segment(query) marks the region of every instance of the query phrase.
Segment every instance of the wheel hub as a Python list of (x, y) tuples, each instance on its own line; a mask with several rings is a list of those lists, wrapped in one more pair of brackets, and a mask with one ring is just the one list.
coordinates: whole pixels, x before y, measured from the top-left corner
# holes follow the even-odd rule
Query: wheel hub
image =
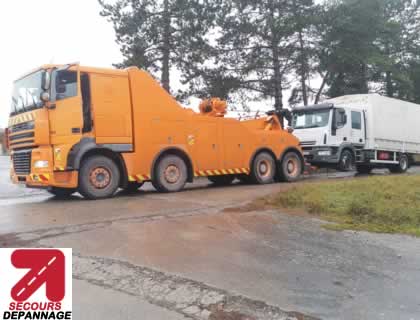
[(165, 170), (164, 173), (164, 177), (167, 182), (172, 184), (176, 183), (179, 179), (181, 174), (179, 169), (177, 166), (173, 165), (169, 165)]
[(111, 174), (109, 170), (105, 168), (101, 167), (99, 167), (91, 170), (89, 177), (89, 180), (92, 186), (93, 186), (97, 189), (103, 189), (107, 187), (110, 184), (111, 180)]
[(298, 173), (298, 165), (296, 160), (295, 159), (291, 159), (287, 162), (287, 166), (286, 166), (288, 174), (291, 176), (296, 176)]
[(271, 172), (271, 168), (269, 163), (267, 161), (263, 160), (259, 163), (258, 170), (260, 175), (264, 177), (269, 176)]

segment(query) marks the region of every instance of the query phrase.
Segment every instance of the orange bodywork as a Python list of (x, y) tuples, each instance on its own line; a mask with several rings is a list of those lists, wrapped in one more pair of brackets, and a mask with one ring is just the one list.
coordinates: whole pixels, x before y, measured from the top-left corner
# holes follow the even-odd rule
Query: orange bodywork
[[(178, 104), (147, 72), (134, 68), (118, 70), (71, 66), (71, 70), (77, 71), (79, 80), (81, 74), (88, 75), (90, 84), (90, 106), (93, 125), (89, 132), (83, 132), (83, 113), (80, 80), (78, 82), (78, 92), (76, 96), (56, 102), (55, 108), (45, 107), (16, 115), (9, 120), (9, 135), (11, 155), (27, 150), (31, 153), (31, 163), (30, 172), (24, 175), (16, 173), (13, 167), (10, 175), (14, 182), (24, 183), (29, 187), (49, 187), (78, 188), (78, 170), (69, 165), (69, 160), (83, 138), (89, 138), (102, 148), (115, 148), (124, 147), (119, 153), (123, 160), (126, 172), (124, 176), (127, 181), (147, 181), (153, 178), (153, 167), (158, 157), (167, 150), (178, 150), (184, 153), (189, 159), (193, 176), (206, 176), (230, 174), (249, 174), (252, 158), (261, 149), (269, 150), (278, 159), (290, 148), (300, 151), (299, 142), (297, 138), (282, 128), (277, 115), (269, 116), (256, 119), (242, 121), (223, 117), (223, 101), (216, 100), (216, 114), (197, 113)], [(48, 161), (48, 166), (37, 169), (34, 165), (36, 161)], [(57, 66), (47, 65), (41, 68), (47, 70)], [(32, 122), (33, 126), (25, 128), (26, 124)]]

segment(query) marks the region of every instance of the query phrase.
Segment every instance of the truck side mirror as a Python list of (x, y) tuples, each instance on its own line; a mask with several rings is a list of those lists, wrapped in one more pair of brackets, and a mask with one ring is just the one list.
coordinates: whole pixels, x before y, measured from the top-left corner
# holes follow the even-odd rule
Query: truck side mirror
[(51, 84), (51, 80), (50, 73), (48, 71), (44, 71), (42, 74), (41, 85), (43, 90), (48, 91), (50, 88)]

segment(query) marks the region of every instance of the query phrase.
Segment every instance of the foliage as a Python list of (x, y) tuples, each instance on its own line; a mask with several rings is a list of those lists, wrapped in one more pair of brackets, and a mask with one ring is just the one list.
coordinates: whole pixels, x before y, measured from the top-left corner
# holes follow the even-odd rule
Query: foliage
[(298, 208), (303, 209), (309, 213), (318, 215), (337, 224), (327, 226), (334, 229), (349, 229), (388, 233), (402, 233), (420, 236), (420, 192), (418, 188), (420, 181), (420, 176), (396, 176), (394, 177), (372, 177), (341, 181), (333, 181), (303, 184), (287, 191), (265, 199), (265, 204), (285, 208)]
[(133, 65), (148, 70), (160, 79), (164, 88), (171, 92), (171, 73), (176, 72), (183, 87), (178, 93), (177, 98), (218, 96), (231, 101), (273, 101), (275, 110), (283, 108), (285, 92), (290, 90), (292, 94), (288, 100), (290, 106), (320, 102), (321, 98), (352, 94), (375, 92), (409, 101), (420, 103), (420, 1), (408, 0), (326, 0), (322, 2), (311, 0), (125, 0), (114, 0), (113, 5), (106, 2), (112, 0), (99, 0), (103, 9), (101, 14), (113, 23), (124, 60), (116, 66), (123, 67)]

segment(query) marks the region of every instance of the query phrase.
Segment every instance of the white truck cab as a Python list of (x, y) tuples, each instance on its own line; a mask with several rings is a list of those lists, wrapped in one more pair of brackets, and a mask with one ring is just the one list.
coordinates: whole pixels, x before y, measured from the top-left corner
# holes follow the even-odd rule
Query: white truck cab
[(293, 109), (292, 126), (294, 130), (294, 134), (300, 139), (306, 161), (313, 165), (323, 167), (333, 167), (343, 171), (348, 171), (352, 169), (356, 160), (364, 146), (366, 138), (365, 111), (362, 106), (357, 108), (351, 105), (337, 104), (330, 101), (321, 104)]

